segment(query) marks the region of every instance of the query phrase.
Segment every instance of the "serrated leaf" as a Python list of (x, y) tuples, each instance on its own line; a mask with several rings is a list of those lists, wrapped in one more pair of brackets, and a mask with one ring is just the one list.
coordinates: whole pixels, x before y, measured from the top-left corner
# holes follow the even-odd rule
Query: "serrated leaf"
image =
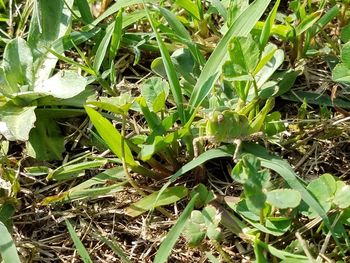
[(301, 196), (299, 192), (295, 190), (291, 189), (275, 189), (277, 190), (273, 190), (266, 193), (267, 197), (267, 202), (277, 208), (281, 209), (292, 208), (296, 207), (300, 204), (301, 198)]

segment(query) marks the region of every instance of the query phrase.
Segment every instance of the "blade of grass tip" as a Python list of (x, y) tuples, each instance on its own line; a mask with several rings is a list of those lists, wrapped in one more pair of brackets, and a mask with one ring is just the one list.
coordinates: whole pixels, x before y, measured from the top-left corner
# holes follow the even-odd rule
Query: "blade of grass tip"
[(182, 40), (182, 42), (188, 46), (188, 48), (193, 56), (196, 60), (202, 67), (205, 63), (205, 59), (203, 55), (200, 51), (197, 45), (193, 43), (191, 36), (181, 22), (177, 19), (176, 15), (167, 9), (165, 8), (159, 7), (160, 12), (164, 17), (167, 21), (169, 25), (176, 35), (178, 37)]
[(235, 36), (247, 36), (268, 6), (271, 0), (256, 0), (234, 21), (209, 58), (203, 69), (193, 90), (189, 103), (191, 106), (191, 114), (193, 114), (195, 108), (202, 103), (202, 102), (208, 95), (217, 79), (218, 79), (220, 74), (221, 68), (227, 57), (228, 56), (227, 47), (231, 39)]
[(123, 11), (123, 9), (120, 9), (115, 19), (115, 23), (112, 35), (112, 37), (109, 52), (109, 57), (111, 73), (110, 78), (113, 84), (115, 81), (114, 58), (116, 57), (120, 44), (122, 35)]
[(84, 263), (91, 263), (93, 262), (90, 257), (88, 253), (88, 252), (79, 238), (76, 233), (73, 227), (69, 221), (69, 220), (66, 219), (65, 222), (67, 226), (69, 233), (73, 241), (78, 253), (81, 257)]
[(104, 59), (113, 33), (113, 29), (115, 26), (116, 21), (115, 20), (112, 24), (107, 27), (106, 31), (104, 36), (99, 44), (98, 49), (97, 49), (93, 65), (95, 72), (99, 72), (101, 66)]
[(19, 263), (21, 262), (18, 255), (15, 245), (9, 232), (6, 226), (0, 220), (0, 237), (1, 235), (0, 242), (0, 251), (1, 257), (4, 263)]
[(159, 46), (160, 51), (163, 61), (166, 72), (170, 86), (171, 91), (175, 101), (181, 122), (185, 125), (186, 121), (183, 104), (183, 98), (181, 88), (176, 71), (168, 51), (162, 39), (155, 26), (153, 19), (152, 19), (148, 8), (145, 2), (143, 4), (149, 21), (156, 37), (157, 42)]
[(266, 45), (268, 41), (270, 36), (271, 30), (273, 26), (277, 12), (280, 2), (280, 0), (277, 0), (273, 8), (269, 14), (265, 22), (259, 41), (260, 46), (260, 50), (263, 50)]
[(185, 124), (186, 122), (185, 114), (183, 104), (182, 97), (182, 93), (180, 83), (176, 73), (174, 64), (171, 60), (168, 50), (165, 45), (159, 33), (158, 32), (153, 20), (151, 17), (149, 10), (145, 2), (143, 5), (145, 8), (147, 15), (147, 17), (150, 23), (156, 37), (160, 52), (160, 53), (162, 57), (165, 69), (168, 79), (170, 87), (171, 92), (174, 98), (179, 116), (182, 124)]
[(194, 208), (194, 205), (200, 193), (196, 193), (191, 199), (178, 219), (176, 223), (170, 230), (160, 246), (153, 262), (156, 263), (162, 263), (167, 262), (167, 259), (171, 253), (172, 248), (173, 248), (181, 234), (186, 222)]

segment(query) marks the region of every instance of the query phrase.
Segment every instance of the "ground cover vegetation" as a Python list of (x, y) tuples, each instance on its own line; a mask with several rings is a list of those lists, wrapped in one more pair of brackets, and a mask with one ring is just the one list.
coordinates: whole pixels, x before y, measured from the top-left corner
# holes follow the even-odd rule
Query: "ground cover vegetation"
[(169, 1), (139, 0), (98, 1), (94, 0), (0, 0), (0, 257), (3, 262), (253, 262), (350, 262), (350, 187), (348, 183), (350, 167), (349, 149), (350, 17), (350, 1), (322, 0), (271, 1), (267, 0), (173, 0)]

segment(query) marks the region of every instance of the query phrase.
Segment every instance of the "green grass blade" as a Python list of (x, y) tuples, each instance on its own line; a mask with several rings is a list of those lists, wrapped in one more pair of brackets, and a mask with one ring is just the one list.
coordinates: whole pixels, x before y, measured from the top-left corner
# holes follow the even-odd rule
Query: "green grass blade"
[(174, 174), (172, 175), (167, 183), (163, 185), (163, 187), (159, 190), (158, 195), (153, 205), (157, 203), (158, 200), (162, 194), (169, 186), (171, 184), (179, 177), (185, 174), (200, 165), (212, 159), (223, 157), (231, 157), (234, 151), (232, 149), (232, 153), (225, 152), (220, 149), (212, 149), (203, 153), (193, 160), (186, 164)]
[(105, 57), (111, 38), (112, 38), (113, 30), (114, 27), (116, 22), (113, 22), (112, 24), (107, 27), (106, 31), (104, 36), (99, 44), (98, 49), (97, 49), (93, 65), (95, 72), (99, 72), (99, 70)]
[(87, 0), (75, 0), (75, 4), (76, 4), (81, 15), (82, 19), (85, 24), (89, 24), (93, 22), (94, 19), (93, 18), (92, 13), (91, 13), (89, 4)]
[(109, 56), (110, 60), (113, 60), (117, 54), (121, 40), (122, 34), (123, 13), (123, 12), (122, 8), (118, 13), (115, 19), (115, 21), (112, 36), (109, 52)]
[(174, 32), (177, 37), (179, 37), (182, 42), (183, 43), (187, 45), (192, 55), (197, 61), (200, 65), (204, 65), (205, 61), (204, 57), (203, 56), (198, 47), (194, 44), (190, 35), (186, 29), (183, 25), (172, 12), (165, 8), (160, 7), (159, 9), (161, 14), (162, 14), (169, 24), (169, 25)]
[(138, 201), (132, 204), (124, 210), (127, 216), (136, 217), (148, 211), (158, 207), (171, 204), (176, 202), (188, 195), (188, 189), (183, 186), (177, 186), (168, 188), (163, 192), (158, 199), (158, 192), (154, 192), (149, 195), (144, 197)]
[(274, 22), (277, 12), (279, 4), (280, 4), (280, 0), (277, 0), (273, 8), (269, 14), (265, 22), (261, 35), (259, 41), (261, 51), (262, 50), (263, 50), (267, 43), (269, 39), (270, 35)]
[(197, 194), (193, 196), (182, 213), (178, 219), (176, 223), (170, 230), (160, 246), (153, 262), (156, 263), (162, 263), (167, 262), (167, 259), (170, 254), (172, 249), (176, 243), (176, 242), (180, 236), (187, 220), (193, 210), (194, 206), (195, 203), (199, 195), (198, 192)]
[(92, 23), (93, 26), (95, 26), (102, 21), (113, 14), (117, 12), (122, 8), (126, 8), (126, 7), (138, 4), (146, 3), (150, 3), (157, 2), (157, 0), (119, 0), (111, 6), (100, 16), (94, 21)]
[[(93, 109), (89, 107), (85, 106), (85, 109), (92, 123), (102, 138), (106, 143), (115, 155), (116, 154), (119, 159), (122, 159), (122, 153), (121, 146), (122, 140), (121, 135), (117, 129), (105, 118), (99, 113)], [(128, 165), (133, 166), (138, 166), (134, 159), (130, 149), (125, 143), (125, 160)]]
[(91, 263), (93, 262), (90, 257), (88, 253), (88, 252), (79, 238), (76, 233), (73, 227), (69, 221), (69, 220), (66, 219), (65, 222), (67, 226), (69, 233), (73, 241), (78, 253), (81, 257), (84, 263)]
[[(85, 105), (85, 109), (92, 123), (95, 127), (101, 137), (107, 145), (118, 158), (122, 160), (122, 153), (121, 146), (122, 141), (121, 135), (117, 129), (105, 118), (99, 113), (93, 109)], [(156, 179), (161, 179), (162, 176), (136, 163), (129, 147), (127, 143), (124, 145), (125, 151), (125, 162), (133, 171), (145, 176)]]
[[(111, 248), (114, 253), (121, 259), (121, 262), (126, 263), (131, 263), (127, 256), (123, 250), (119, 245), (117, 241), (112, 237), (109, 238), (112, 240), (109, 240), (101, 235), (100, 233), (96, 233), (92, 233), (93, 236), (101, 241)], [(97, 232), (97, 230), (95, 231)]]
[(0, 242), (0, 252), (2, 259), (4, 263), (20, 263), (20, 260), (15, 246), (11, 236), (8, 230), (5, 225), (1, 221), (0, 223), (0, 237), (1, 235)]
[(227, 55), (228, 57), (227, 47), (232, 37), (237, 36), (247, 36), (256, 23), (264, 12), (271, 0), (256, 0), (236, 19), (227, 32), (218, 44), (214, 51), (209, 58), (201, 73), (192, 93), (189, 103), (192, 108), (192, 113), (197, 106), (201, 104), (203, 100), (207, 97), (218, 77), (221, 70), (222, 64), (226, 61)]
[(147, 13), (148, 18), (153, 30), (156, 37), (157, 41), (163, 61), (165, 69), (168, 79), (171, 91), (175, 101), (181, 122), (184, 124), (186, 121), (183, 104), (183, 100), (181, 88), (176, 71), (168, 51), (159, 33), (158, 32), (154, 22), (150, 15), (149, 11), (146, 5), (144, 4), (145, 9)]

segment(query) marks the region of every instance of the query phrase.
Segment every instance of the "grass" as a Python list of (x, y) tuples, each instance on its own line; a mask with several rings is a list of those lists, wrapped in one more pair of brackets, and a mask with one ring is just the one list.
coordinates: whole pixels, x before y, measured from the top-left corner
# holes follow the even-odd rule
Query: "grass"
[(262, 1), (196, 1), (188, 0), (166, 1), (111, 1), (83, 0), (0, 1), (0, 31), (1, 63), (0, 96), (0, 225), (4, 239), (0, 246), (0, 258), (5, 262), (137, 262), (348, 262), (350, 203), (348, 140), (350, 45), (348, 1)]

